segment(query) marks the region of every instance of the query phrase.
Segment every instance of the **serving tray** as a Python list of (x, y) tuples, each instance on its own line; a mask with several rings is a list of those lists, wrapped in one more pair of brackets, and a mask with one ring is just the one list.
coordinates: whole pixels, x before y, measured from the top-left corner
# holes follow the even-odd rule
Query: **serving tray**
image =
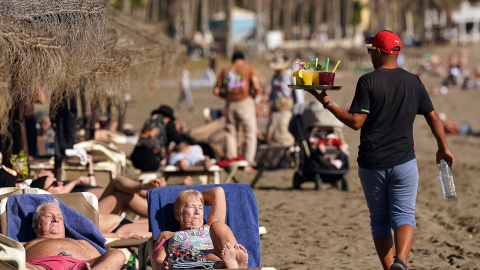
[(312, 90), (339, 90), (343, 87), (342, 86), (320, 85), (288, 85), (289, 88), (293, 89)]

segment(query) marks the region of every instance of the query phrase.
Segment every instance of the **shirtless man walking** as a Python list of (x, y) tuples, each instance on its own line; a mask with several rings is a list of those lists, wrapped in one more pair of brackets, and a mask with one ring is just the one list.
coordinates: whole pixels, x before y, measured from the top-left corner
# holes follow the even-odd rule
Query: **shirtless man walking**
[(105, 269), (118, 270), (122, 268), (126, 259), (124, 253), (119, 250), (112, 250), (107, 252), (102, 255), (95, 247), (85, 240), (76, 240), (65, 237), (65, 228), (62, 211), (57, 200), (52, 200), (39, 205), (34, 213), (32, 227), (37, 237), (24, 245), (26, 252), (27, 269), (43, 270), (56, 269)]

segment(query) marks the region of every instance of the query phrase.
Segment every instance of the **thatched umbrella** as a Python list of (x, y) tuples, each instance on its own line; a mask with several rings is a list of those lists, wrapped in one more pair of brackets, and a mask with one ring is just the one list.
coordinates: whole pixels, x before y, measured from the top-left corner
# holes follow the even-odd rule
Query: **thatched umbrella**
[[(173, 42), (171, 38), (165, 36), (163, 26), (159, 24), (140, 20), (114, 9), (108, 9), (106, 13), (107, 31), (105, 46), (105, 54), (99, 59), (91, 73), (85, 75), (88, 99), (93, 101), (102, 100), (110, 104), (118, 104), (119, 114), (124, 113), (125, 93), (148, 91), (158, 87), (157, 79), (172, 72), (172, 64), (184, 62), (182, 58), (186, 56), (186, 46)], [(122, 117), (119, 117), (118, 129), (122, 129)]]
[(130, 89), (133, 82), (145, 84), (144, 89), (148, 88), (154, 78), (158, 78), (161, 70), (184, 50), (163, 36), (158, 25), (143, 24), (121, 13), (109, 9), (109, 0), (8, 0), (0, 2), (0, 99), (3, 103), (0, 107), (0, 133), (4, 151), (9, 133), (8, 127), (13, 117), (12, 109), (33, 104), (37, 96), (38, 87), (48, 85), (49, 93), (52, 98), (50, 106), (54, 109), (58, 102), (78, 94), (85, 88), (88, 101), (106, 101), (122, 103), (125, 90)]
[(0, 134), (4, 145), (9, 137), (8, 127), (14, 114), (10, 113), (11, 108), (21, 111), (24, 106), (30, 106), (38, 96), (38, 88), (47, 84), (53, 97), (58, 98), (51, 101), (54, 106), (60, 98), (74, 95), (78, 86), (80, 74), (92, 69), (96, 59), (101, 55), (104, 41), (105, 25), (105, 11), (109, 4), (109, 0), (31, 0), (27, 1), (19, 0), (7, 0), (0, 3), (0, 52), (2, 62), (0, 64), (0, 95), (4, 104), (0, 111)]

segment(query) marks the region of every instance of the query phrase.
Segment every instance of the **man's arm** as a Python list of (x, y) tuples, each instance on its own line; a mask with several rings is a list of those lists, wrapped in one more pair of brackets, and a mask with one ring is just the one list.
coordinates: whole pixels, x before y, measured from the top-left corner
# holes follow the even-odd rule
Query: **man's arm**
[(217, 187), (209, 189), (202, 192), (204, 199), (205, 205), (210, 205), (212, 206), (207, 220), (207, 224), (210, 225), (214, 222), (218, 221), (224, 223), (226, 218), (226, 202), (225, 195), (224, 191), (222, 187)]
[(220, 96), (220, 87), (216, 86), (215, 86), (213, 90), (213, 94), (216, 96)]
[(68, 184), (64, 185), (64, 189), (66, 193), (70, 193), (77, 185), (86, 185), (90, 183), (90, 181), (89, 177), (84, 176), (80, 176), (78, 179), (70, 181)]
[(453, 153), (449, 150), (446, 139), (445, 134), (444, 128), (441, 120), (439, 117), (437, 112), (434, 110), (428, 114), (424, 115), (425, 118), (437, 142), (438, 150), (436, 154), (436, 161), (438, 164), (440, 160), (443, 159), (449, 164), (452, 169), (454, 165), (454, 157)]
[(262, 90), (259, 78), (257, 74), (254, 74), (251, 79), (252, 81), (252, 85), (255, 91), (255, 96), (261, 96), (263, 92), (263, 90)]
[(216, 85), (213, 90), (213, 94), (216, 96), (220, 96), (222, 81), (222, 71), (217, 77), (217, 81)]
[[(353, 113), (349, 113), (349, 112), (338, 107), (332, 103), (329, 103), (326, 107), (335, 117), (347, 126), (355, 130), (359, 130), (364, 124), (368, 114)], [(323, 105), (330, 101), (328, 96), (324, 90), (320, 93), (314, 90), (306, 90), (311, 94)]]

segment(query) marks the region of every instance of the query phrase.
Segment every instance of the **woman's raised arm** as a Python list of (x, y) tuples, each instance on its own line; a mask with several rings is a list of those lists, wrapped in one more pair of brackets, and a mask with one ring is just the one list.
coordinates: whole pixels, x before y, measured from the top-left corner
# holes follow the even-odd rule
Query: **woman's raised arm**
[(226, 204), (225, 195), (224, 191), (222, 187), (216, 187), (214, 188), (208, 189), (202, 192), (203, 197), (204, 199), (205, 205), (209, 205), (212, 206), (207, 220), (207, 224), (210, 225), (214, 222), (220, 222), (225, 223), (226, 213)]

